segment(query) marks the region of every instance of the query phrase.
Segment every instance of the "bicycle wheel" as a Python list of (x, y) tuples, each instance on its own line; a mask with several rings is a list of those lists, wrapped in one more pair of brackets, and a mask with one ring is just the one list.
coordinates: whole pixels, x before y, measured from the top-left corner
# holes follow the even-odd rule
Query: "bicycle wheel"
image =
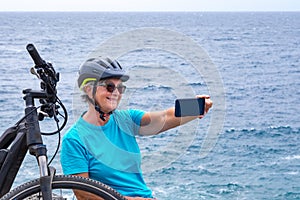
[[(88, 192), (95, 195), (100, 197), (106, 200), (127, 200), (123, 196), (116, 191), (104, 184), (100, 182), (78, 176), (61, 175), (57, 175), (53, 177), (52, 188), (53, 199), (58, 200), (63, 200), (76, 199), (73, 193), (73, 189)], [(29, 182), (23, 184), (14, 189), (3, 196), (0, 200), (19, 200), (23, 199), (30, 200), (35, 200), (42, 199), (40, 187), (39, 183), (39, 179), (36, 179)]]

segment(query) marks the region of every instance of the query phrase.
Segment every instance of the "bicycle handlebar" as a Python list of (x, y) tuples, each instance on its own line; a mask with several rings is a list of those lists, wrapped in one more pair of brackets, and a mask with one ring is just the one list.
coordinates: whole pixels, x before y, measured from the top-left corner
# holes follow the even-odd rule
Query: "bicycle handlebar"
[(33, 60), (35, 64), (35, 65), (39, 66), (41, 65), (45, 65), (46, 63), (40, 56), (38, 52), (34, 46), (33, 44), (28, 44), (26, 47), (26, 48)]
[(25, 47), (29, 53), (35, 64), (35, 65), (31, 72), (32, 73), (38, 76), (38, 78), (42, 80), (41, 84), (41, 88), (46, 94), (48, 98), (46, 98), (44, 103), (56, 103), (56, 86), (58, 81), (59, 83), (59, 73), (56, 73), (56, 72), (51, 63), (49, 63), (42, 59), (37, 50), (33, 44), (29, 44)]

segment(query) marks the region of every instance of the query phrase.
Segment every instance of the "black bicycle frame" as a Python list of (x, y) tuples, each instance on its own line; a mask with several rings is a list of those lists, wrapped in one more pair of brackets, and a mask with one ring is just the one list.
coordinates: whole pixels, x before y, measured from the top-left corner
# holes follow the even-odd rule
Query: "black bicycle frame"
[(53, 170), (50, 171), (47, 165), (46, 147), (43, 143), (39, 124), (38, 119), (37, 110), (34, 104), (34, 99), (44, 99), (50, 97), (43, 91), (35, 91), (28, 89), (23, 91), (24, 95), (25, 105), (26, 103), (25, 113), (26, 119), (21, 123), (10, 128), (6, 130), (0, 138), (0, 197), (7, 193), (11, 188), (22, 163), (27, 152), (29, 150), (30, 154), (35, 156), (38, 162), (40, 170), (40, 180), (43, 198), (44, 199), (52, 199), (51, 188), (51, 181), (54, 174)]
[(22, 163), (27, 152), (28, 148), (26, 144), (26, 131), (25, 124), (23, 123), (18, 126), (14, 126), (6, 130), (0, 138), (0, 197), (9, 191), (12, 185)]

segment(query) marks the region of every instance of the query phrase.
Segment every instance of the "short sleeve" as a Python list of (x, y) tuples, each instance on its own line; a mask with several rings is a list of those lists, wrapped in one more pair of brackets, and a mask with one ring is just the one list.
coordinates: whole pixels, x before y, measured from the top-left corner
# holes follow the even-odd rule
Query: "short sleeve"
[(84, 173), (89, 171), (88, 158), (88, 156), (86, 150), (80, 143), (78, 140), (71, 138), (64, 138), (62, 142), (61, 159), (61, 163), (63, 171), (63, 173), (68, 175), (73, 174)]
[(144, 111), (135, 109), (131, 109), (130, 111), (129, 109), (130, 115), (134, 123), (138, 126), (140, 126), (141, 122), (141, 120), (143, 116), (145, 113)]
[(135, 109), (130, 109), (126, 110), (121, 110), (123, 111), (116, 110), (114, 113), (114, 118), (119, 128), (124, 132), (130, 135), (132, 135), (134, 136), (139, 134), (139, 132), (141, 121), (142, 118), (145, 113), (144, 111)]

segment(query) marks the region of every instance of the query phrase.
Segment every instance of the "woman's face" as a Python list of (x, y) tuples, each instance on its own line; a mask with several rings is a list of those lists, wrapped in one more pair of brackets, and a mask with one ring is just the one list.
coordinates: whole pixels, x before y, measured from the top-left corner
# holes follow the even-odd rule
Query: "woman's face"
[(110, 79), (108, 79), (103, 82), (101, 82), (98, 84), (96, 92), (95, 97), (96, 102), (100, 105), (102, 111), (106, 113), (107, 113), (116, 109), (119, 104), (120, 101), (122, 96), (122, 91), (120, 94), (119, 90), (123, 90), (121, 89), (123, 85), (121, 80), (120, 79), (112, 78)]

